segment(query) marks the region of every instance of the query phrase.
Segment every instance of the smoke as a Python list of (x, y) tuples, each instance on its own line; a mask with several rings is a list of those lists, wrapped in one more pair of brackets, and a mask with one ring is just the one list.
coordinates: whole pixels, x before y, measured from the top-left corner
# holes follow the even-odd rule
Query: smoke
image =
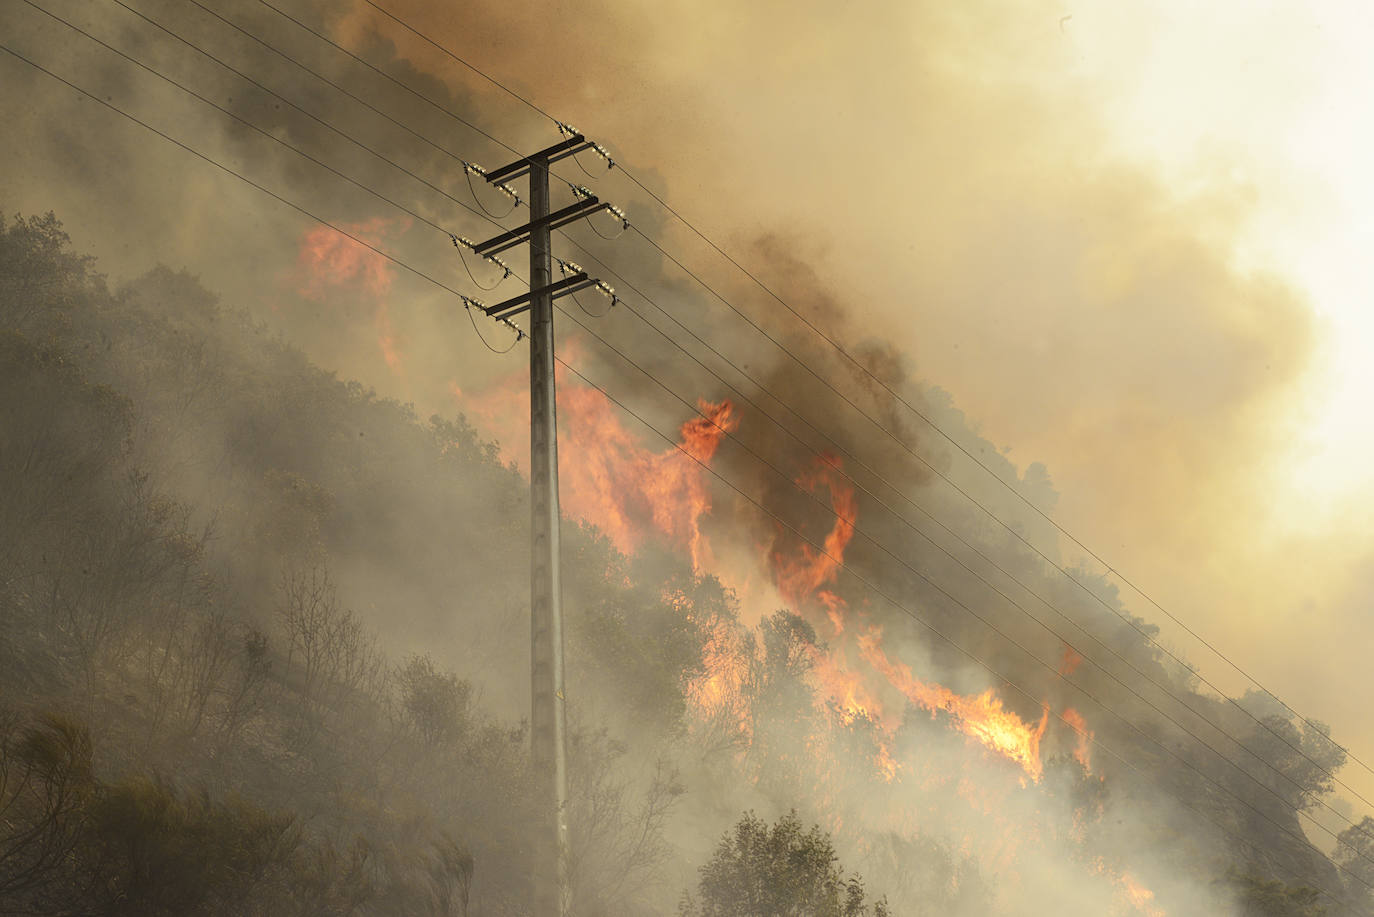
[[(945, 522), (1127, 659), (1165, 680), (1178, 674), (1128, 628), (1056, 576), (937, 477), (946, 474), (1052, 558), (1078, 561), (1046, 524), (965, 463), (891, 392), (923, 412), (1042, 507), (1120, 537), (1152, 582), (1167, 574), (1180, 595), (1237, 560), (1236, 533), (1265, 519), (1254, 493), (1285, 433), (1318, 344), (1308, 309), (1281, 279), (1238, 270), (1232, 247), (1253, 206), (1250, 189), (1220, 187), (1182, 197), (1147, 169), (1111, 156), (1093, 88), (1073, 77), (1056, 6), (894, 4), (843, 16), (826, 4), (631, 4), (591, 0), (558, 13), (536, 4), (396, 5), (398, 13), (601, 140), (818, 329), (843, 344), (860, 365), (842, 357), (613, 171), (595, 186), (787, 349), (758, 336), (632, 233), (610, 244), (576, 227), (572, 239), (717, 347), (734, 370), (625, 288), (628, 308), (597, 322), (568, 310), (712, 419), (706, 422), (566, 320), (559, 352), (669, 436), (706, 435), (712, 448), (688, 450), (764, 504), (760, 510), (577, 382), (561, 378), (565, 506), (638, 563), (670, 565), (676, 552), (735, 591), (738, 623), (701, 619), (716, 635), (692, 694), (702, 722), (744, 734), (746, 751), (702, 761), (690, 778), (694, 806), (674, 827), (684, 864), (698, 861), (739, 810), (802, 807), (834, 828), (877, 885), (918, 899), (931, 878), (906, 887), (912, 862), (942, 850), (967, 884), (943, 889), (949, 913), (1098, 913), (1155, 907), (1128, 890), (1142, 880), (1171, 913), (1218, 913), (1213, 894), (1169, 879), (1189, 853), (1224, 847), (1197, 819), (1146, 788), (1082, 737), (1091, 732), (1159, 771), (1168, 760), (1055, 675), (1059, 670), (1131, 720), (1159, 722), (1109, 676), (1129, 673), (1086, 640), (1093, 661), (1067, 665), (1064, 644), (978, 580), (970, 565), (1063, 633), (1068, 629), (915, 507)], [(475, 342), (457, 303), (366, 249), (263, 198), (10, 60), (5, 66), (14, 156), (0, 198), (29, 210), (56, 208), (108, 271), (135, 274), (150, 257), (191, 266), (227, 300), (261, 303), (263, 319), (327, 369), (430, 413), (468, 413), (515, 463), (522, 457), (523, 351), (497, 358)], [(495, 228), (108, 4), (51, 3), (49, 7), (416, 212), (412, 218), (119, 62), (26, 7), (0, 20), (35, 56), (379, 247), (458, 289), (472, 290), (446, 238), (423, 221), (478, 239)], [(464, 202), (472, 199), (456, 161), (190, 7), (151, 0), (140, 8)], [(364, 6), (292, 6), (359, 54), (523, 151), (553, 142), (549, 126)], [(215, 8), (457, 155), (494, 167), (513, 154), (322, 45), (254, 2)], [(452, 601), (407, 578), (409, 544), (345, 560), (341, 583), (387, 609), (396, 647), (426, 647), (457, 629), (428, 615)], [(489, 702), (514, 720), (523, 708), (518, 618), (518, 560), (474, 586), (468, 600), (498, 609), (477, 638)], [(739, 662), (754, 628), (783, 606), (798, 611), (813, 637), (790, 676), (813, 691), (799, 699), (780, 675), (775, 711), (742, 709), (738, 695), (757, 675)], [(378, 512), (390, 525), (476, 541), (410, 503)], [(706, 377), (627, 309), (667, 331), (729, 382)], [(1073, 833), (1094, 810), (1100, 837)], [(1035, 458), (1074, 486), (1058, 492)], [(960, 900), (981, 875), (995, 888)], [(1073, 798), (1098, 784), (1107, 800)], [(504, 347), (504, 330), (479, 329)]]

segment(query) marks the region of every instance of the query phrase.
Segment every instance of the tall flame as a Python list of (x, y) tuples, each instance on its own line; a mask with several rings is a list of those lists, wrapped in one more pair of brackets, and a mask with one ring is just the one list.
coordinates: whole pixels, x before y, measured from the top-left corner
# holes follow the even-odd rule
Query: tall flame
[[(1017, 763), (1032, 780), (1039, 780), (1044, 772), (1039, 748), (1048, 724), (1049, 705), (1043, 705), (1040, 720), (1032, 725), (1005, 707), (992, 688), (973, 696), (959, 695), (937, 684), (929, 684), (915, 677), (908, 665), (891, 660), (881, 645), (881, 630), (870, 626), (854, 638), (860, 656), (868, 665), (868, 672), (843, 664), (835, 654), (816, 658), (814, 672), (819, 686), (842, 715), (850, 719), (863, 716), (893, 733), (900, 719), (900, 711), (887, 708), (880, 699), (885, 685), (895, 689), (906, 701), (932, 713), (943, 712), (950, 716), (951, 724), (989, 749)], [(779, 592), (801, 611), (821, 610), (833, 636), (843, 647), (849, 608), (842, 598), (828, 587), (835, 583), (856, 527), (857, 505), (854, 488), (843, 478), (841, 460), (828, 453), (798, 476), (795, 483), (811, 495), (823, 486), (828, 491), (835, 520), (820, 549), (802, 541), (789, 552), (777, 538), (769, 556)], [(879, 752), (880, 767), (889, 770), (883, 759), (889, 753), (885, 745)]]
[[(841, 478), (841, 462), (835, 455), (823, 454), (816, 464), (803, 471), (796, 479), (796, 484), (806, 492), (814, 495), (823, 486), (829, 493), (831, 508), (836, 518), (820, 549), (804, 541), (794, 546), (795, 553), (790, 553), (783, 547), (781, 538), (776, 541), (770, 557), (776, 584), (782, 595), (795, 605), (803, 605), (817, 593), (821, 586), (833, 583), (843, 563), (843, 555), (853, 536), (857, 503), (853, 487)], [(834, 613), (837, 597), (830, 593), (828, 600)]]
[(730, 402), (698, 402), (702, 415), (682, 423), (678, 447), (658, 452), (647, 450), (621, 423), (613, 405), (598, 390), (579, 386), (562, 386), (559, 399), (565, 439), (559, 450), (569, 460), (560, 462), (564, 509), (596, 525), (627, 555), (635, 552), (651, 532), (667, 538), (671, 544), (689, 550), (696, 571), (704, 571), (711, 563), (710, 547), (699, 525), (712, 506), (703, 465), (711, 461), (725, 435), (739, 425)]
[[(599, 390), (564, 378), (560, 368), (558, 386), (560, 504), (565, 513), (596, 526), (622, 553), (633, 555), (653, 536), (689, 553), (696, 571), (703, 572), (712, 566), (711, 548), (700, 524), (712, 505), (705, 466), (710, 464), (726, 435), (736, 429), (739, 421), (731, 401), (698, 401), (699, 415), (680, 424), (678, 444), (658, 451), (645, 447), (641, 438), (626, 428), (615, 405)], [(454, 397), (488, 429), (498, 433), (504, 459), (522, 466), (527, 458), (529, 437), (524, 398), (524, 373), (517, 373), (480, 395), (465, 394), (454, 384)], [(576, 340), (564, 344), (565, 353), (576, 353)]]

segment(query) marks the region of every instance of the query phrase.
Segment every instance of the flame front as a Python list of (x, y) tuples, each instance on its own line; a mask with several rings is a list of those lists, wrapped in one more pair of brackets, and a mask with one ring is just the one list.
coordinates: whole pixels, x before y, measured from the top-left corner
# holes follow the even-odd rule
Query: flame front
[(963, 696), (937, 684), (927, 684), (913, 676), (908, 666), (890, 661), (879, 644), (880, 632), (871, 630), (857, 638), (864, 658), (913, 704), (933, 714), (944, 712), (951, 717), (953, 725), (965, 734), (977, 740), (989, 749), (1014, 761), (1034, 780), (1039, 780), (1044, 772), (1039, 750), (1048, 724), (1049, 705), (1045, 702), (1039, 722), (1033, 726), (1005, 707), (992, 688), (974, 696)]
[[(846, 602), (832, 589), (844, 564), (844, 554), (855, 533), (857, 509), (854, 487), (843, 477), (840, 459), (826, 453), (796, 478), (797, 487), (813, 496), (822, 487), (828, 492), (834, 521), (820, 549), (801, 539), (789, 551), (783, 538), (777, 538), (769, 555), (778, 591), (801, 613), (820, 611), (825, 616), (816, 623), (829, 626), (829, 635), (838, 645), (834, 654), (819, 654), (814, 666), (818, 685), (845, 718), (863, 717), (881, 726), (890, 738), (899, 723), (901, 710), (884, 704), (880, 698), (894, 689), (906, 701), (933, 714), (944, 712), (954, 727), (992, 751), (1014, 761), (1034, 781), (1043, 775), (1040, 746), (1048, 724), (1049, 706), (1044, 703), (1038, 723), (1028, 723), (1006, 708), (992, 688), (973, 696), (959, 695), (940, 685), (927, 683), (914, 676), (908, 665), (891, 660), (882, 645), (882, 629), (869, 625), (856, 634), (846, 626), (850, 611)], [(838, 658), (851, 639), (867, 669), (845, 665)], [(879, 767), (887, 773), (895, 769), (886, 743), (879, 750)]]
[[(884, 646), (882, 630), (856, 615), (840, 593), (839, 577), (856, 530), (858, 502), (838, 456), (823, 453), (793, 479), (800, 491), (827, 502), (834, 519), (821, 538), (799, 537), (779, 525), (763, 556), (776, 591), (826, 639), (826, 649), (813, 649), (811, 675), (820, 703), (848, 725), (863, 719), (877, 728), (876, 767), (889, 778), (899, 770), (890, 748), (906, 704), (948, 718), (949, 725), (991, 752), (1016, 764), (1032, 782), (1041, 780), (1044, 770), (1041, 747), (1049, 725), (1050, 705), (1043, 702), (1038, 719), (1028, 721), (1007, 707), (994, 688), (967, 696), (916, 676), (909, 665), (892, 657)], [(705, 467), (714, 459), (722, 440), (739, 425), (731, 402), (698, 401), (700, 415), (681, 424), (677, 449), (649, 450), (625, 428), (613, 404), (597, 389), (564, 382), (559, 388), (561, 480), (563, 510), (596, 525), (625, 554), (635, 554), (652, 535), (689, 552), (696, 572), (712, 572), (712, 550), (700, 524), (713, 506)], [(727, 628), (715, 623), (704, 651), (703, 674), (687, 687), (698, 715), (727, 722), (742, 734), (749, 733), (747, 702), (743, 699), (746, 677), (739, 649)], [(1062, 715), (1077, 734), (1074, 757), (1088, 769), (1092, 735), (1078, 712), (1069, 707)], [(518, 416), (515, 388), (505, 387), (502, 410), (478, 409), (488, 419)], [(1072, 672), (1083, 660), (1066, 646), (1060, 671)]]
[(711, 461), (725, 435), (738, 427), (731, 402), (699, 402), (700, 416), (681, 424), (679, 447), (656, 452), (644, 448), (620, 422), (612, 404), (599, 391), (583, 386), (564, 386), (560, 389), (558, 403), (564, 440), (559, 452), (570, 460), (560, 462), (563, 509), (599, 527), (623, 553), (634, 554), (651, 532), (666, 538), (671, 545), (689, 551), (696, 572), (707, 570), (712, 559), (709, 544), (701, 530), (701, 520), (712, 509), (704, 466)]
[[(894, 794), (910, 790), (969, 806), (978, 816), (1003, 827), (1001, 840), (982, 846), (979, 858), (1014, 878), (1017, 853), (1061, 829), (1013, 822), (1006, 795), (1045, 781), (1043, 753), (1053, 707), (1043, 700), (1035, 717), (1011, 709), (995, 688), (964, 695), (912, 671), (866, 606), (846, 598), (858, 574), (846, 575), (846, 556), (857, 534), (858, 500), (837, 456), (825, 455), (803, 466), (793, 479), (799, 491), (828, 505), (833, 517), (824, 530), (813, 532), (779, 523), (767, 541), (744, 545), (715, 528), (723, 558), (737, 575), (740, 616), (694, 622), (706, 632), (700, 668), (684, 686), (696, 739), (703, 748), (732, 750), (734, 762), (755, 780), (762, 780), (768, 760), (789, 780), (788, 791), (810, 798), (835, 826), (881, 795), (852, 790), (890, 785)], [(596, 525), (625, 555), (635, 554), (652, 541), (689, 553), (697, 574), (717, 571), (703, 524), (712, 509), (712, 490), (705, 466), (715, 461), (723, 439), (740, 424), (730, 402), (699, 401), (700, 414), (679, 426), (678, 448), (654, 450), (625, 428), (612, 404), (598, 390), (565, 381), (559, 388), (561, 482), (563, 510)], [(740, 622), (763, 622), (778, 596), (811, 627), (815, 640), (804, 648), (808, 708), (780, 727), (755, 708), (760, 673), (754, 630)], [(908, 710), (922, 710), (992, 757), (1009, 762), (1005, 781), (989, 770), (986, 781), (945, 772), (938, 757), (910, 753)], [(514, 376), (497, 398), (460, 396), (484, 420), (507, 418), (505, 444), (523, 445), (523, 395)], [(1151, 891), (1126, 874), (1104, 867), (1099, 873), (1120, 907), (1151, 917), (1164, 917)], [(1085, 770), (1090, 770), (1092, 733), (1079, 711), (1065, 706), (1061, 715), (1074, 735), (1072, 755)], [(874, 801), (875, 811), (858, 811), (860, 822), (910, 828), (918, 813), (897, 814)], [(1057, 837), (1085, 844), (1085, 808)], [(1082, 666), (1083, 658), (1066, 646), (1058, 670), (1066, 678)], [(685, 614), (696, 614), (687, 595), (664, 598), (682, 602)]]

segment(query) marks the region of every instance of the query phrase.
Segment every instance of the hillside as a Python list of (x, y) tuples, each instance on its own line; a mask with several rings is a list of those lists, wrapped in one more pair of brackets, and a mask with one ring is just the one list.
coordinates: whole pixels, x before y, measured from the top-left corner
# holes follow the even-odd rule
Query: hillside
[[(3, 739), (0, 913), (520, 914), (524, 907), (531, 811), (525, 760), (528, 511), (525, 481), (505, 447), (462, 415), (427, 418), (320, 368), (254, 316), (259, 303), (222, 303), (192, 277), (161, 266), (113, 290), (49, 215), (0, 225), (0, 699)], [(1068, 913), (1372, 914), (1370, 891), (1306, 841), (1297, 815), (1327, 800), (1344, 755), (1320, 730), (1247, 697), (1243, 708), (1200, 689), (1194, 675), (1150, 642), (1150, 624), (1063, 582), (1022, 544), (944, 503), (945, 518), (1081, 622), (1105, 651), (1087, 663), (1050, 632), (1000, 605), (983, 608), (1010, 644), (881, 547), (914, 541), (893, 514), (838, 476), (840, 465), (796, 457), (792, 487), (765, 482), (763, 504), (797, 522), (794, 529), (743, 518), (742, 506), (674, 452), (617, 433), (606, 452), (574, 429), (569, 440), (619, 484), (607, 492), (571, 471), (564, 538), (573, 775), (574, 914), (673, 914), (721, 834), (747, 810), (824, 825), (840, 855), (897, 914), (1024, 914), (1058, 900)], [(740, 458), (720, 444), (726, 428), (754, 422), (717, 402), (714, 428), (681, 417), (683, 442), (708, 464), (737, 470)], [(1231, 766), (1188, 736), (1218, 722), (1242, 742)], [(875, 599), (868, 585), (929, 616), (952, 643), (936, 639)], [(568, 385), (569, 424), (610, 412), (592, 391)], [(935, 390), (918, 391), (962, 440), (979, 437)], [(671, 499), (698, 503), (670, 514), (630, 472), (672, 482)], [(917, 547), (926, 572), (960, 576), (954, 554)], [(961, 645), (1027, 690), (1021, 695), (960, 657)], [(1163, 714), (1160, 684), (1193, 712)], [(1115, 717), (1087, 705), (1082, 693), (1110, 705)], [(747, 560), (767, 583), (738, 575)], [(1345, 910), (1311, 887), (1340, 894)]]

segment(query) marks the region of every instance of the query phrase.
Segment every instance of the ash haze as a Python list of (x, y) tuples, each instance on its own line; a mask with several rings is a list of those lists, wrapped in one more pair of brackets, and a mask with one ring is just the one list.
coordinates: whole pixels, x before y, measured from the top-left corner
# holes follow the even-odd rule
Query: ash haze
[[(687, 453), (647, 433), (576, 376), (560, 376), (577, 811), (574, 914), (713, 912), (707, 870), (722, 835), (748, 810), (770, 825), (794, 809), (896, 914), (1368, 914), (1374, 844), (1352, 853), (1336, 836), (1373, 811), (1374, 771), (1341, 761), (1314, 727), (1284, 715), (1152, 600), (1374, 766), (1367, 657), (1374, 644), (1371, 20), (1362, 4), (1174, 2), (871, 4), (579, 1), (559, 5), (378, 0), (386, 8), (559, 118), (603, 142), (624, 168), (588, 178), (572, 160), (557, 171), (625, 208), (640, 234), (606, 242), (579, 226), (564, 255), (622, 277), (623, 309), (560, 317), (560, 353)], [(0, 55), (0, 208), (8, 219), (55, 211), (78, 254), (94, 254), (101, 280), (69, 288), (16, 256), (3, 304), (16, 393), (49, 387), (38, 344), (130, 401), (131, 421), (120, 460), (183, 508), (188, 539), (194, 527), (215, 524), (202, 546), (207, 582), (269, 640), (266, 698), (239, 722), (246, 682), (224, 676), (213, 729), (144, 683), (115, 687), (150, 650), (67, 657), (23, 642), (42, 616), (18, 566), (1, 576), (7, 717), (59, 709), (92, 722), (100, 779), (113, 799), (145, 770), (300, 816), (300, 860), (330, 881), (264, 871), (259, 913), (519, 913), (527, 807), (517, 751), (527, 703), (524, 353), (499, 326), (472, 327), (450, 295), (6, 55)], [(359, 0), (282, 0), (282, 8), (476, 125), (480, 133), (343, 57), (256, 0), (206, 0), (207, 6), (436, 142), (368, 111), (185, 0), (127, 3), (444, 190), (413, 182), (109, 0), (12, 0), (0, 12), (4, 44), (453, 288), (490, 300), (430, 223), (472, 239), (494, 231), (459, 203), (473, 200), (457, 164), (438, 147), (490, 167), (556, 141), (551, 123)], [(308, 671), (297, 679), (291, 615), (266, 612), (336, 595), (374, 641), (359, 656), (386, 678), (312, 696)], [(36, 3), (412, 211), (405, 214), (140, 70), (42, 13)], [(627, 169), (856, 358), (862, 373), (622, 174)], [(748, 380), (696, 348), (730, 385), (699, 371), (630, 311), (688, 343), (643, 292), (749, 373)], [(462, 711), (460, 736), (427, 721), (386, 718), (423, 691), (442, 687)], [(6, 540), (0, 561), (46, 568), (58, 523)], [(655, 240), (801, 360), (788, 359), (644, 241)], [(921, 421), (893, 391), (1083, 543), (1066, 538)], [(150, 356), (184, 338), (208, 341), (180, 375)], [(349, 876), (350, 837), (366, 838), (371, 900)], [(609, 339), (687, 401), (684, 405), (608, 352), (591, 335)], [(13, 429), (41, 429), (43, 412), (10, 406)], [(164, 913), (239, 913), (232, 897)], [(427, 429), (416, 418), (462, 416), (472, 424)], [(951, 481), (998, 514), (1006, 529), (948, 487)], [(817, 372), (854, 402), (853, 410), (817, 382)]]

